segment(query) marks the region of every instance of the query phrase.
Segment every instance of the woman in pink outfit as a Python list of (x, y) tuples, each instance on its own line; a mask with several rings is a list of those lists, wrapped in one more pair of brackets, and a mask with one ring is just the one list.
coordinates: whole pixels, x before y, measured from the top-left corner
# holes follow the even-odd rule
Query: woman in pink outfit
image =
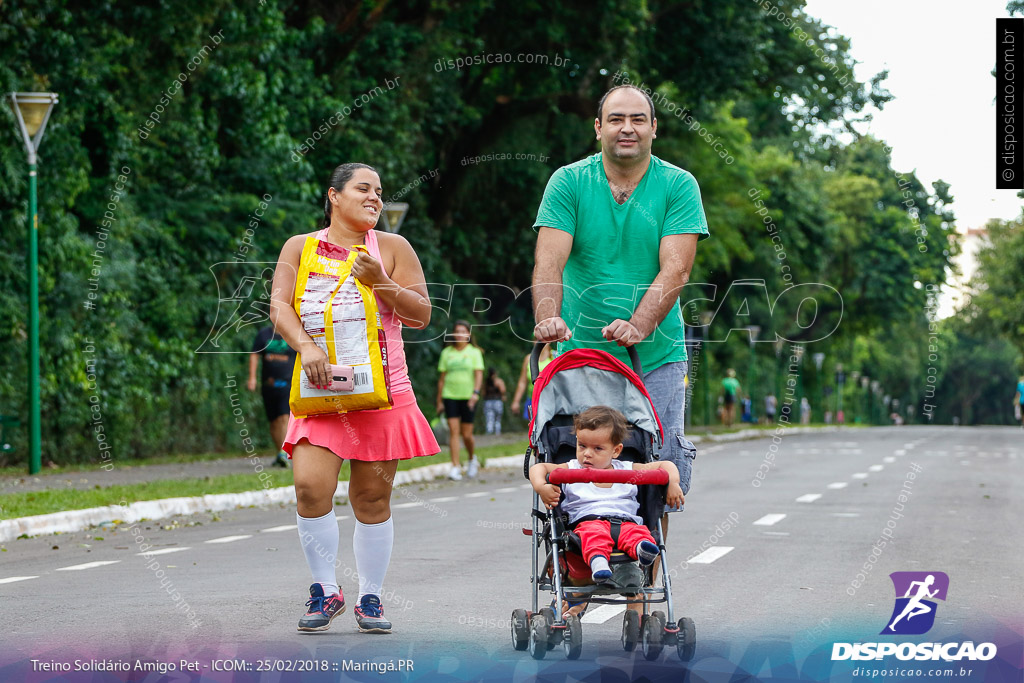
[(272, 315), (275, 328), (299, 355), (298, 361), (311, 383), (319, 388), (328, 385), (329, 356), (311, 339), (294, 307), (296, 282), (302, 250), (308, 236), (345, 248), (364, 244), (369, 254), (360, 254), (352, 266), (352, 275), (374, 289), (385, 333), (393, 408), (297, 418), (291, 415), (283, 448), (293, 461), (299, 535), (313, 578), (307, 612), (299, 619), (299, 631), (326, 631), (334, 617), (345, 611), (345, 601), (337, 581), (339, 530), (332, 503), (343, 458), (350, 460), (349, 500), (356, 520), (353, 538), (353, 552), (359, 579), (359, 592), (354, 612), (360, 632), (390, 632), (391, 624), (384, 617), (380, 597), (394, 542), (390, 498), (398, 460), (437, 454), (441, 450), (417, 404), (408, 375), (401, 333), (404, 324), (418, 329), (427, 326), (431, 312), (423, 272), (416, 253), (404, 237), (374, 230), (383, 207), (381, 182), (375, 169), (364, 164), (350, 163), (337, 167), (331, 176), (325, 203), (323, 228), (318, 232), (293, 236), (284, 244), (275, 273)]

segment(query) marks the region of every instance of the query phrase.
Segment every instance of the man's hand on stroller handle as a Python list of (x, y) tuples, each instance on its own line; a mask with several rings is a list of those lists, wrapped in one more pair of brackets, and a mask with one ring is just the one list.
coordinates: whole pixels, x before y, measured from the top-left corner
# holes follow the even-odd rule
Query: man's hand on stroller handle
[(545, 343), (567, 341), (572, 337), (572, 333), (565, 322), (561, 317), (555, 316), (542, 320), (536, 324), (534, 331), (534, 335), (537, 342)]
[(631, 346), (643, 340), (644, 336), (631, 322), (620, 319), (616, 319), (602, 329), (602, 336), (607, 340), (616, 342), (620, 346), (626, 347)]

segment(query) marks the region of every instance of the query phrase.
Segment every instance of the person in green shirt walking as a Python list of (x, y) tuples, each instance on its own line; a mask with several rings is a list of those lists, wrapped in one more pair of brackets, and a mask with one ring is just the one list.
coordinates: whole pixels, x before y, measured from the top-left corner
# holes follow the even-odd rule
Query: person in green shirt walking
[[(690, 173), (650, 153), (658, 129), (651, 97), (635, 86), (623, 85), (610, 89), (599, 102), (593, 129), (602, 151), (556, 170), (549, 180), (533, 226), (538, 231), (533, 282), (535, 337), (540, 342), (558, 342), (557, 353), (579, 347), (603, 349), (630, 364), (624, 347), (636, 345), (643, 367), (645, 384), (664, 428), (664, 443), (660, 457), (676, 464), (684, 494), (689, 490), (692, 460), (697, 450), (684, 436), (684, 407), (687, 358), (679, 296), (690, 275), (698, 241), (709, 235), (697, 181)], [(662, 521), (667, 535), (668, 515)]]
[(469, 458), (466, 473), (469, 478), (475, 477), (479, 468), (475, 455), (475, 442), (473, 432), (475, 409), (480, 397), (484, 366), (482, 353), (479, 347), (472, 343), (470, 326), (467, 321), (456, 321), (452, 336), (455, 343), (443, 349), (438, 363), (439, 377), (437, 392), (437, 410), (444, 413), (449, 426), (452, 467), (448, 476), (453, 480), (462, 480), (459, 437), (465, 442)]
[(723, 409), (722, 420), (726, 427), (731, 427), (735, 419), (735, 413), (736, 405), (741, 396), (741, 386), (739, 382), (736, 378), (736, 371), (730, 367), (727, 371), (727, 376), (721, 380), (722, 391)]

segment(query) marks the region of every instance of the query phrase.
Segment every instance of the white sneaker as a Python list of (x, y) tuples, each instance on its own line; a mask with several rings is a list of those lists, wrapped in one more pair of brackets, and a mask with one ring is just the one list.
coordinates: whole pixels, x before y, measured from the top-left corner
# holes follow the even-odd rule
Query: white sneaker
[(463, 479), (462, 475), (461, 470), (457, 465), (452, 465), (451, 469), (448, 475), (450, 479), (454, 481), (459, 481)]
[(471, 458), (467, 464), (466, 475), (470, 478), (474, 478), (478, 475), (479, 467), (478, 462), (476, 458)]

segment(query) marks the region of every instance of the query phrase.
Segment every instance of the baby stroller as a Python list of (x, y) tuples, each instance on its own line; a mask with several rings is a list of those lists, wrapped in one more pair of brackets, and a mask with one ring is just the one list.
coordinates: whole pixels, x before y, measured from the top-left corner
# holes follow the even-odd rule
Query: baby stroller
[[(532, 538), (532, 610), (517, 609), (512, 612), (511, 630), (514, 649), (527, 650), (538, 661), (561, 642), (567, 659), (578, 659), (582, 650), (582, 630), (579, 615), (562, 616), (563, 601), (605, 604), (643, 603), (643, 615), (627, 608), (623, 616), (621, 640), (624, 650), (633, 651), (639, 642), (646, 660), (658, 659), (664, 646), (675, 646), (682, 661), (692, 660), (696, 645), (695, 623), (689, 618), (675, 619), (661, 525), (668, 475), (665, 471), (597, 470), (558, 470), (548, 476), (549, 483), (612, 482), (638, 484), (639, 515), (654, 537), (660, 552), (660, 585), (656, 587), (652, 567), (642, 567), (620, 550), (611, 554), (612, 584), (594, 585), (591, 573), (583, 558), (579, 537), (571, 530), (560, 504), (548, 512), (534, 491), (531, 528), (522, 531)], [(528, 479), (533, 454), (537, 462), (564, 463), (576, 458), (576, 440), (573, 431), (573, 416), (594, 405), (607, 405), (623, 413), (632, 427), (618, 459), (642, 463), (654, 461), (662, 441), (661, 424), (641, 379), (642, 371), (635, 349), (628, 347), (633, 370), (610, 354), (600, 350), (574, 349), (560, 355), (538, 374), (538, 357), (543, 344), (535, 344), (531, 357), (531, 373), (535, 381), (529, 447), (525, 454), (524, 473)], [(541, 590), (553, 593), (554, 606), (539, 608)], [(663, 602), (667, 612), (650, 608)], [(615, 523), (611, 532), (617, 536)]]

